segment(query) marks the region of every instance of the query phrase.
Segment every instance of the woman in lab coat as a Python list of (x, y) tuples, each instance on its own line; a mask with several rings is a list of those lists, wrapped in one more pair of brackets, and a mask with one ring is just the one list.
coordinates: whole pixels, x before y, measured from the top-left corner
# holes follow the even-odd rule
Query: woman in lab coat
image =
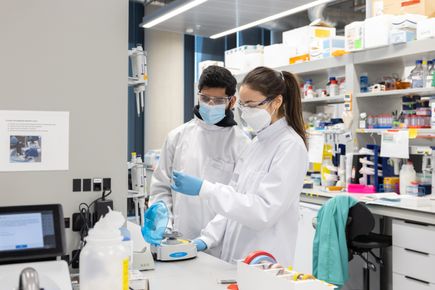
[(201, 233), (200, 239), (204, 241), (208, 248), (213, 248), (223, 239), (221, 258), (229, 262), (245, 258), (251, 251), (262, 250), (269, 252), (283, 265), (293, 265), (298, 226), (298, 211), (299, 197), (308, 165), (308, 158), (299, 85), (294, 75), (288, 72), (280, 72), (264, 67), (259, 67), (250, 72), (243, 81), (240, 90), (240, 98), (238, 106), (241, 112), (241, 118), (258, 134), (237, 164), (230, 184), (226, 185), (197, 178), (174, 170), (172, 187), (175, 191), (194, 196), (198, 195), (218, 214)]

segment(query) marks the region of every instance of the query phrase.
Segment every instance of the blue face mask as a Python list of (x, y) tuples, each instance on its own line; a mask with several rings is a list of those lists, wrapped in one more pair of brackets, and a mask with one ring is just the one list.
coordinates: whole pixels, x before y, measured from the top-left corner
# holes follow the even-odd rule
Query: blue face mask
[(199, 112), (204, 122), (210, 125), (213, 125), (221, 121), (225, 116), (226, 105), (225, 104), (219, 105), (215, 105), (211, 106), (205, 103), (201, 102), (200, 101)]

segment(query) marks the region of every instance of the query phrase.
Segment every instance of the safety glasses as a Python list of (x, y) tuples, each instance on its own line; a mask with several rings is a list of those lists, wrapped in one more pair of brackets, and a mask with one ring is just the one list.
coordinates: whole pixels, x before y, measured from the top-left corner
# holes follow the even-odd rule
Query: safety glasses
[(210, 102), (215, 105), (219, 105), (226, 104), (230, 101), (231, 97), (232, 96), (219, 96), (221, 97), (215, 96), (208, 96), (201, 93), (198, 93), (199, 100), (204, 103), (209, 104)]
[(262, 101), (256, 102), (242, 103), (239, 99), (237, 103), (238, 105), (241, 109), (248, 108), (256, 108), (264, 105), (272, 101), (273, 101), (274, 97), (267, 97), (266, 99)]

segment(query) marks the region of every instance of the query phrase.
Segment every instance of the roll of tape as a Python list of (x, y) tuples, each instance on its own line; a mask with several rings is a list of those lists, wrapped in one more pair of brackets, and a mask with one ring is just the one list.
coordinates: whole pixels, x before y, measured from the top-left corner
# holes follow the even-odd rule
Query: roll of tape
[(267, 252), (263, 251), (256, 251), (251, 253), (244, 259), (244, 261), (243, 262), (251, 265), (258, 264), (262, 262), (269, 262), (274, 264), (277, 263), (276, 258), (275, 260), (274, 256)]

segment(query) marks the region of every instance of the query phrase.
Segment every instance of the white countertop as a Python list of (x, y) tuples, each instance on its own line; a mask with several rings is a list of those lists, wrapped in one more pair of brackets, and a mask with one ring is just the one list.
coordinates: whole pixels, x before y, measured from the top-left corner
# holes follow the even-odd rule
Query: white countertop
[(200, 252), (196, 258), (191, 260), (171, 262), (156, 262), (156, 269), (154, 270), (142, 272), (149, 280), (150, 290), (173, 290), (177, 289), (184, 290), (220, 290), (227, 289), (227, 285), (218, 284), (217, 281), (224, 279), (235, 279), (237, 266), (225, 262), (207, 254)]
[(426, 223), (435, 224), (435, 195), (430, 195), (423, 197), (398, 196), (401, 201), (393, 202), (381, 200), (379, 198), (386, 194), (359, 194), (344, 192), (327, 192), (318, 187), (313, 189), (303, 189), (301, 197), (301, 201), (310, 203), (323, 204), (327, 200), (338, 195), (350, 195), (358, 200), (366, 203), (369, 208), (374, 214), (417, 221)]

